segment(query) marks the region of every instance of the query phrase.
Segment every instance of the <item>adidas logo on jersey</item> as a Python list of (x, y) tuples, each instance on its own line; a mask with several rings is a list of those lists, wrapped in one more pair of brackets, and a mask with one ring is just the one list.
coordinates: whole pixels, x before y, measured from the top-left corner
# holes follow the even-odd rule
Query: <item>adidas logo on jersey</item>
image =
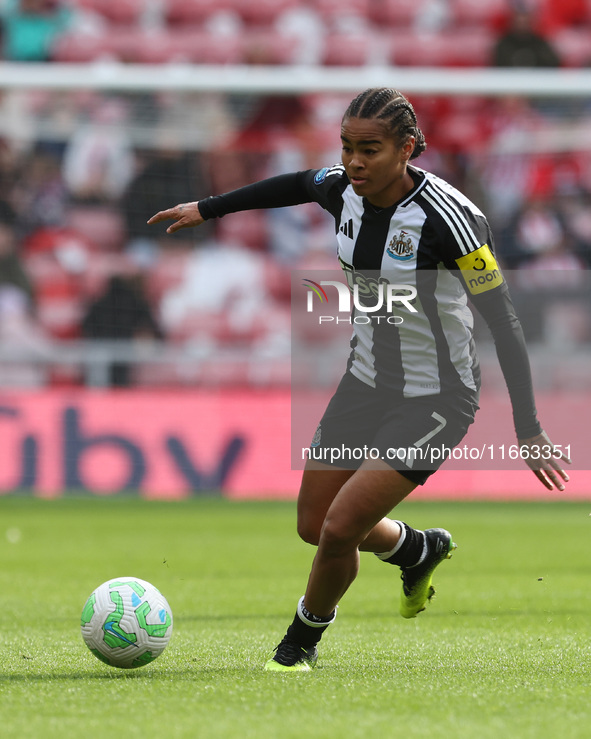
[(339, 231), (349, 238), (353, 240), (353, 219), (348, 219), (350, 220), (339, 228)]

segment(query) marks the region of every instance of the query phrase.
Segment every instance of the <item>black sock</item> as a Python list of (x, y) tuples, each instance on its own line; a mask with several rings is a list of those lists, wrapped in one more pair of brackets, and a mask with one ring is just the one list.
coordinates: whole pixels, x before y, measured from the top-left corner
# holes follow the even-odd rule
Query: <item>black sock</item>
[(424, 532), (414, 529), (403, 522), (397, 521), (401, 528), (402, 532), (401, 539), (392, 552), (376, 553), (376, 556), (383, 561), (405, 568), (411, 567), (419, 562), (423, 555), (425, 541)]
[(301, 646), (305, 648), (309, 648), (315, 646), (320, 640), (324, 631), (336, 619), (336, 609), (328, 618), (320, 618), (310, 613), (304, 606), (302, 597), (298, 604), (296, 614), (292, 623), (287, 630), (287, 637)]

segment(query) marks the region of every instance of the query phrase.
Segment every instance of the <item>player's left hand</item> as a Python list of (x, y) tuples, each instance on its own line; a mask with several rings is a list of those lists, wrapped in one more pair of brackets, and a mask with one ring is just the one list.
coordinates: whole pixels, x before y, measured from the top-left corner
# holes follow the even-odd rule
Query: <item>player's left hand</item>
[(546, 433), (542, 431), (539, 435), (526, 439), (519, 439), (519, 445), (522, 458), (546, 488), (552, 490), (555, 486), (560, 492), (565, 489), (564, 483), (569, 481), (569, 475), (561, 468), (560, 461), (571, 464), (571, 460), (557, 447), (552, 443)]

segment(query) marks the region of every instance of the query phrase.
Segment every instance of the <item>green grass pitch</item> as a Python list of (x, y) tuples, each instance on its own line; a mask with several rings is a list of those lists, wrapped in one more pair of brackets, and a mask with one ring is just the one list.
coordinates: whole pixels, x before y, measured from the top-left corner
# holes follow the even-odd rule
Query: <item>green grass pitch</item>
[[(460, 548), (436, 573), (437, 597), (419, 618), (407, 622), (397, 615), (400, 582), (397, 570), (363, 554), (360, 576), (342, 602), (337, 620), (322, 641), (318, 669), (308, 674), (266, 674), (262, 668), (291, 619), (304, 587), (313, 551), (295, 535), (295, 504), (283, 502), (233, 502), (213, 497), (173, 503), (143, 501), (128, 498), (39, 500), (14, 497), (0, 499), (0, 735), (5, 738), (136, 737), (227, 739), (319, 739), (450, 736), (456, 739), (544, 739), (559, 736), (574, 739), (591, 737), (591, 517), (591, 503), (453, 503), (405, 502), (396, 514), (416, 527), (449, 527)], [(89, 593), (105, 580), (129, 574), (151, 581), (167, 596), (176, 622), (171, 643), (158, 661), (129, 672), (105, 666), (88, 651), (80, 637), (80, 612)]]

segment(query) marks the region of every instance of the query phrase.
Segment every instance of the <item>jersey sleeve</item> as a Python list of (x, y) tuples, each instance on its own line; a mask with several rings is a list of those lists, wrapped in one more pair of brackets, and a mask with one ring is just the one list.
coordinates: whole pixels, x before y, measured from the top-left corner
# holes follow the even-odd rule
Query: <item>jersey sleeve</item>
[(275, 176), (220, 195), (211, 196), (199, 202), (199, 209), (205, 220), (222, 217), (228, 214), (245, 210), (277, 208), (297, 205), (310, 202), (317, 202), (324, 208), (330, 211), (335, 198), (331, 196), (331, 190), (336, 178), (330, 176), (333, 172), (340, 175), (345, 171), (338, 166), (332, 168), (314, 169)]
[(308, 172), (297, 172), (284, 174), (256, 182), (226, 193), (209, 197), (199, 201), (199, 209), (205, 220), (222, 217), (228, 214), (246, 210), (275, 208), (301, 204), (311, 201), (306, 182), (308, 178)]
[(341, 213), (343, 201), (342, 197), (344, 190), (350, 184), (343, 165), (339, 163), (329, 167), (325, 167), (321, 169), (308, 171), (307, 186), (312, 200), (336, 217)]
[(523, 332), (520, 322), (515, 312), (508, 288), (495, 256), (492, 235), (487, 227), (485, 232), (486, 240), (483, 245), (458, 257), (454, 261), (457, 272), (472, 303), (485, 320), (492, 334), (498, 359), (507, 387), (511, 401), (515, 431), (519, 439), (530, 438), (539, 434), (542, 430), (537, 418), (530, 364)]
[(481, 214), (463, 210), (464, 219), (459, 217), (449, 218), (443, 231), (441, 259), (449, 270), (458, 276), (472, 304), (485, 320), (492, 334), (498, 359), (510, 397), (516, 434), (519, 439), (530, 438), (542, 432), (537, 418), (530, 364), (522, 328), (515, 311), (505, 279), (495, 256), (493, 235), (485, 217)]
[(493, 337), (497, 355), (510, 396), (516, 433), (519, 439), (530, 438), (539, 434), (542, 430), (537, 418), (530, 364), (522, 328), (514, 309), (506, 283), (472, 298), (472, 302), (487, 323)]

